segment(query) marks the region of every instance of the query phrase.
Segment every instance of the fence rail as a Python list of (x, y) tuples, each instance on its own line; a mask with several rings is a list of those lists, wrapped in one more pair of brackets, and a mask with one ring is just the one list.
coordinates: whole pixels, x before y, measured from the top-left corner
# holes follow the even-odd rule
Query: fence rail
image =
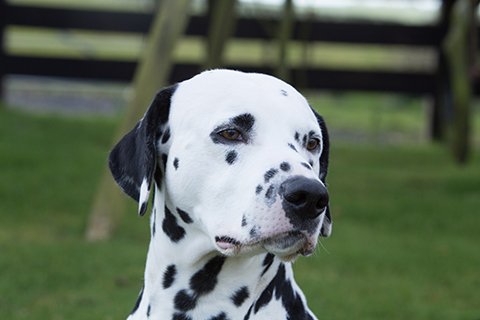
[[(8, 25), (15, 25), (61, 29), (77, 29), (142, 33), (147, 33), (153, 17), (152, 14), (50, 8), (12, 5), (0, 0), (0, 40), (2, 40), (4, 27)], [(439, 48), (446, 29), (436, 26), (409, 26), (394, 24), (371, 24), (338, 22), (302, 21), (296, 20), (293, 40), (392, 45), (429, 46)], [(435, 93), (435, 74), (420, 73), (352, 71), (317, 69), (292, 69), (290, 78), (293, 85), (316, 89), (362, 90), (402, 92), (417, 94)], [(125, 81), (131, 81), (137, 62), (59, 58), (31, 57), (15, 55), (8, 55), (1, 49), (0, 54), (0, 80), (4, 74), (20, 74), (98, 79)], [(260, 19), (239, 18), (234, 38), (271, 39), (275, 36), (275, 32), (278, 21), (271, 19)], [(208, 27), (208, 17), (191, 16), (185, 34), (192, 36), (206, 36)], [(171, 78), (172, 82), (184, 80), (199, 72), (201, 66), (192, 64), (179, 64), (174, 66)], [(273, 73), (272, 69), (266, 67), (232, 66), (227, 67), (250, 71)], [(478, 83), (475, 87), (475, 93), (480, 94)]]

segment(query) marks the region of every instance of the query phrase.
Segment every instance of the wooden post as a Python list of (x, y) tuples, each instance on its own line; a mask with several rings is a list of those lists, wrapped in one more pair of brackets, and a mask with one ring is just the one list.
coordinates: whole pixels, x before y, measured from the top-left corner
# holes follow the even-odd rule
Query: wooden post
[(453, 6), (452, 11), (450, 27), (443, 44), (447, 61), (450, 78), (454, 108), (450, 119), (447, 119), (447, 136), (451, 149), (456, 160), (460, 163), (466, 162), (469, 150), (469, 140), (471, 104), (473, 87), (472, 78), (473, 62), (475, 57), (472, 53), (474, 48), (476, 48), (476, 40), (473, 36), (474, 29), (476, 28), (475, 17), (477, 0), (458, 0)]
[(290, 80), (290, 69), (288, 65), (287, 56), (288, 45), (291, 38), (293, 34), (295, 22), (294, 9), (293, 0), (285, 0), (284, 6), (283, 17), (281, 22), (279, 26), (278, 35), (278, 42), (279, 58), (277, 67), (275, 73), (277, 77), (287, 82), (291, 81)]
[(209, 8), (209, 28), (206, 41), (207, 45), (207, 55), (201, 71), (209, 69), (218, 68), (223, 66), (223, 54), (225, 45), (234, 32), (237, 19), (235, 10), (236, 4), (236, 0), (208, 0)]
[[(445, 53), (440, 44), (437, 50), (437, 54), (438, 64), (436, 72), (435, 87), (434, 97), (431, 106), (429, 106), (429, 113), (427, 117), (428, 125), (428, 133), (429, 139), (439, 141), (445, 140), (445, 121), (446, 111), (453, 109), (453, 103), (451, 99), (451, 90), (449, 80), (449, 73)], [(448, 30), (450, 23), (451, 10), (456, 0), (443, 0), (438, 25), (442, 30)]]
[(300, 89), (304, 89), (308, 88), (308, 70), (310, 66), (311, 50), (311, 44), (310, 40), (312, 24), (315, 18), (314, 12), (308, 14), (308, 15), (305, 19), (301, 24), (299, 30), (299, 38), (302, 44), (302, 52), (301, 63), (297, 72), (295, 76), (295, 86)]
[(4, 82), (3, 83), (5, 72), (5, 57), (4, 46), (5, 48), (4, 39), (4, 35), (6, 24), (6, 19), (7, 15), (6, 12), (7, 8), (5, 0), (0, 0), (0, 102), (3, 100)]
[[(163, 0), (160, 4), (150, 30), (145, 50), (136, 70), (133, 81), (134, 93), (128, 106), (124, 120), (114, 136), (112, 145), (116, 144), (125, 134), (129, 132), (142, 117), (157, 91), (167, 85), (172, 66), (172, 53), (176, 42), (183, 34), (187, 23), (189, 0)], [(115, 183), (108, 169), (105, 168), (98, 189), (86, 231), (86, 239), (90, 241), (105, 239), (110, 237), (122, 212), (125, 197)]]

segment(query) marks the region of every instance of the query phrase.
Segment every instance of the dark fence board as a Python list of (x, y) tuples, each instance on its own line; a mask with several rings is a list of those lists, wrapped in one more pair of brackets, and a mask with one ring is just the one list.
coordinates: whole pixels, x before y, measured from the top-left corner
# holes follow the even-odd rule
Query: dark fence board
[(6, 10), (6, 24), (40, 27), (67, 29), (79, 29), (105, 31), (134, 32), (147, 33), (153, 17), (153, 14), (122, 12), (100, 11), (72, 9), (47, 8), (43, 7), (15, 6), (7, 5)]
[[(396, 44), (438, 46), (446, 30), (435, 26), (411, 26), (396, 24), (359, 23), (307, 21), (297, 21), (293, 39), (300, 40), (357, 43)], [(53, 28), (127, 32), (147, 33), (152, 20), (153, 14), (139, 13), (50, 8), (6, 5), (6, 24)], [(270, 19), (239, 18), (235, 37), (242, 38), (270, 39), (276, 36), (275, 32), (278, 21)], [(192, 16), (187, 26), (186, 35), (201, 36), (206, 35), (208, 27), (208, 18), (201, 16)], [(306, 27), (309, 35), (306, 40), (302, 34)]]
[(52, 58), (13, 56), (5, 56), (5, 74), (19, 74), (45, 76), (63, 77), (84, 78), (100, 79), (122, 81), (131, 81), (137, 64), (136, 62), (109, 61), (105, 60), (90, 60), (74, 59)]
[[(416, 94), (434, 93), (434, 76), (429, 74), (350, 71), (345, 71), (318, 69), (310, 69), (306, 71), (292, 69), (291, 83), (295, 86), (301, 86), (305, 84), (300, 83), (299, 76), (303, 72), (306, 77), (306, 87), (314, 89), (362, 90), (401, 92)], [(70, 77), (92, 79), (101, 79), (126, 82), (131, 81), (137, 64), (132, 62), (68, 59), (8, 56), (5, 65), (5, 73), (45, 76)], [(171, 83), (182, 81), (196, 75), (200, 70), (200, 66), (195, 64), (178, 64), (173, 67), (171, 78)], [(265, 67), (249, 67), (232, 65), (226, 67), (247, 72), (258, 72), (272, 74), (273, 69)]]

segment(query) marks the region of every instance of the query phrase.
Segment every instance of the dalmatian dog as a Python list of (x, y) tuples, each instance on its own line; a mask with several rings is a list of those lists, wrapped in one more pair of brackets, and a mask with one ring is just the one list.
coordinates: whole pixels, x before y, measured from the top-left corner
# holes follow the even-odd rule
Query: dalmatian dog
[(271, 76), (227, 70), (213, 70), (204, 72), (190, 79), (159, 91), (142, 119), (112, 150), (109, 157), (109, 166), (114, 178), (123, 191), (139, 203), (139, 216), (145, 215), (150, 196), (153, 202), (150, 224), (151, 240), (148, 252), (143, 286), (135, 306), (128, 319), (215, 320), (282, 319), (299, 320), (316, 318), (308, 308), (304, 295), (294, 280), (291, 264), (299, 255), (308, 256), (314, 252), (319, 236), (328, 237), (331, 232), (331, 219), (329, 211), (329, 197), (325, 183), (327, 173), (329, 146), (328, 134), (323, 118), (314, 112), (304, 97), (288, 84)]

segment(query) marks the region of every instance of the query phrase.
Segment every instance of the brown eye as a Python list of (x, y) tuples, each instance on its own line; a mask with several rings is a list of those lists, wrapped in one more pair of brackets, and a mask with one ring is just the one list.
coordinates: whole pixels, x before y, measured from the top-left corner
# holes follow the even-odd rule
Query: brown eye
[(240, 132), (234, 129), (228, 129), (220, 132), (220, 133), (225, 139), (232, 140), (236, 140), (240, 138)]
[(315, 149), (318, 145), (319, 144), (319, 140), (314, 138), (310, 138), (307, 145), (307, 150), (311, 151)]

